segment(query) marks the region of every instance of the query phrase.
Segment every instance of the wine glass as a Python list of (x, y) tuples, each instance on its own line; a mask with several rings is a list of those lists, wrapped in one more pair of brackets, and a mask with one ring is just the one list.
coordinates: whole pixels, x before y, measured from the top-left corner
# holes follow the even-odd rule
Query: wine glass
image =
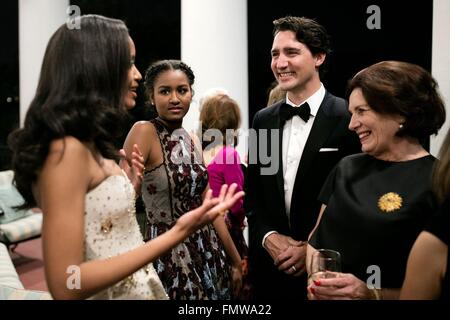
[(341, 272), (341, 257), (340, 253), (334, 250), (328, 249), (319, 249), (313, 253), (311, 260), (309, 282), (316, 280), (320, 278), (331, 277), (335, 276), (326, 272), (328, 271), (337, 272)]

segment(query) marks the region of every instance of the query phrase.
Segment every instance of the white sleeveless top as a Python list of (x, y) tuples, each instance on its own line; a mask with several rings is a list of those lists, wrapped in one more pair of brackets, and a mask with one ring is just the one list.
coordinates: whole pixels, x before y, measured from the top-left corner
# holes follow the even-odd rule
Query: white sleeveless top
[[(96, 187), (87, 193), (85, 203), (85, 236), (84, 253), (85, 261), (106, 259), (129, 251), (144, 244), (143, 238), (137, 222), (134, 202), (135, 192), (131, 183), (125, 175), (114, 175), (107, 178)], [(150, 263), (130, 276), (110, 287), (94, 295), (89, 299), (169, 299), (151, 262)]]

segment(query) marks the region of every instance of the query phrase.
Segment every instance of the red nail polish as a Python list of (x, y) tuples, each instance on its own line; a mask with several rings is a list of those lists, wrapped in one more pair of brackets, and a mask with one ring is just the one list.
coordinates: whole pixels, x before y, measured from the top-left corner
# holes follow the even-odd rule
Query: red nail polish
[(312, 294), (315, 294), (315, 289), (311, 287), (310, 290)]
[(320, 286), (321, 284), (319, 280), (314, 280), (313, 282), (316, 286)]

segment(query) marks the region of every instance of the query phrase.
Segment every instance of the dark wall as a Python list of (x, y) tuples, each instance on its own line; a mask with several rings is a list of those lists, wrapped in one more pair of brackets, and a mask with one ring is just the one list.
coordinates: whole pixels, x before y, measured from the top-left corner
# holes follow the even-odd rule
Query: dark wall
[[(266, 6), (255, 0), (248, 0), (249, 76), (249, 87), (250, 125), (254, 115), (257, 111), (266, 105), (267, 97), (267, 89), (274, 78), (270, 69), (273, 20), (286, 15), (303, 16), (314, 18), (320, 23), (325, 26), (331, 36), (333, 51), (329, 71), (326, 78), (322, 79), (327, 89), (336, 95), (343, 96), (347, 81), (359, 70), (373, 63), (384, 60), (401, 60), (418, 64), (431, 71), (432, 17), (432, 0), (420, 0), (412, 6), (410, 2), (402, 1), (372, 0), (358, 0), (336, 1), (331, 0), (305, 1), (278, 0), (270, 5)], [(369, 30), (366, 25), (367, 19), (372, 15), (365, 12), (370, 5), (378, 5), (381, 10), (381, 30)]]
[(0, 20), (3, 26), (0, 30), (0, 36), (2, 43), (0, 53), (0, 171), (5, 170), (10, 168), (10, 152), (6, 145), (7, 137), (11, 131), (19, 127), (19, 74), (18, 35), (18, 0), (6, 0), (2, 2), (2, 8), (0, 11)]
[[(254, 0), (248, 0), (249, 78), (249, 90), (250, 122), (257, 110), (265, 106), (267, 99), (267, 89), (274, 78), (270, 69), (270, 51), (272, 43), (272, 20), (288, 14), (315, 18), (326, 27), (331, 36), (334, 52), (331, 57), (329, 73), (323, 81), (327, 89), (334, 94), (344, 96), (346, 81), (362, 68), (378, 61), (390, 59), (396, 59), (416, 63), (430, 70), (431, 65), (432, 17), (432, 0), (419, 0), (419, 4), (402, 1), (372, 0), (357, 0), (337, 1), (333, 0), (307, 1), (278, 0), (270, 5)], [(126, 1), (122, 0), (72, 0), (70, 4), (80, 6), (82, 14), (95, 13), (125, 20), (136, 45), (137, 55), (136, 65), (143, 74), (150, 63), (158, 59), (167, 58), (179, 59), (181, 55), (181, 7), (180, 0), (153, 1), (141, 0)], [(1, 35), (4, 42), (0, 51), (0, 170), (7, 167), (8, 153), (5, 148), (8, 133), (18, 126), (19, 120), (18, 15), (18, 0), (3, 0), (0, 18), (2, 22)], [(367, 18), (371, 15), (366, 13), (367, 7), (374, 4), (381, 8), (381, 30), (369, 30), (366, 26)], [(135, 119), (145, 119), (154, 116), (144, 105), (141, 91), (136, 108), (132, 112)]]
[[(70, 0), (71, 5), (75, 5), (79, 6), (81, 10), (81, 14), (100, 14), (105, 16), (124, 20), (128, 27), (136, 47), (136, 65), (144, 77), (145, 71), (150, 64), (155, 61), (161, 59), (180, 59), (181, 55), (181, 0), (150, 1), (146, 0), (135, 0), (131, 1), (123, 0), (104, 0), (100, 1), (84, 0)], [(152, 118), (154, 114), (144, 103), (144, 97), (142, 87), (138, 95), (137, 106), (131, 112), (135, 120)]]
[[(181, 7), (180, 0), (153, 1), (137, 0), (130, 1), (122, 0), (89, 0), (71, 0), (70, 4), (79, 6), (82, 14), (95, 13), (124, 20), (129, 28), (131, 36), (135, 42), (137, 54), (136, 65), (143, 75), (150, 63), (156, 60), (170, 58), (179, 59), (181, 55)], [(9, 169), (10, 154), (6, 144), (7, 137), (11, 131), (19, 126), (19, 60), (18, 37), (18, 0), (3, 0), (0, 12), (0, 19), (2, 27), (0, 33), (3, 44), (0, 53), (0, 161), (0, 170)], [(137, 107), (131, 112), (132, 118), (131, 123), (138, 119), (147, 119), (154, 116), (153, 112), (144, 106), (144, 96), (141, 89), (137, 103)]]
[[(121, 19), (126, 23), (136, 48), (136, 65), (144, 79), (145, 71), (152, 62), (162, 59), (180, 59), (181, 55), (181, 0), (150, 1), (146, 0), (135, 0), (131, 1), (123, 0), (104, 0), (100, 1), (84, 0), (70, 0), (71, 5), (75, 5), (79, 6), (82, 14), (98, 14), (113, 18)], [(127, 128), (125, 128), (123, 136), (116, 141), (116, 147), (121, 148), (129, 130), (134, 123), (139, 120), (148, 120), (156, 117), (156, 111), (147, 105), (144, 90), (141, 82), (136, 103), (136, 107), (129, 111), (130, 117)]]

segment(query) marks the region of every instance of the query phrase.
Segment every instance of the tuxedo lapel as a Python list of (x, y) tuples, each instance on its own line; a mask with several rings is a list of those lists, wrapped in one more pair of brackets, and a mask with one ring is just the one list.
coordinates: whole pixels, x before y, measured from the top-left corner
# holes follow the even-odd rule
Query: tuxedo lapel
[(283, 152), (282, 148), (283, 136), (283, 129), (284, 123), (281, 122), (280, 111), (281, 105), (286, 102), (284, 100), (279, 103), (275, 112), (276, 114), (274, 128), (279, 130), (278, 131), (278, 147), (279, 145), (278, 151), (279, 151), (277, 156), (278, 160), (278, 165), (279, 165), (276, 176), (278, 190), (280, 194), (282, 200), (282, 204), (284, 208), (284, 200), (285, 196), (284, 192), (284, 188), (283, 165), (283, 161), (282, 156)]
[(273, 110), (273, 112), (267, 127), (269, 129), (278, 130), (278, 141), (271, 141), (271, 137), (270, 132), (267, 132), (267, 149), (271, 151), (271, 143), (278, 143), (278, 154), (276, 155), (278, 163), (278, 169), (275, 175), (275, 181), (277, 185), (278, 191), (280, 195), (283, 200), (283, 208), (284, 206), (284, 189), (283, 166), (283, 123), (281, 123), (280, 112), (280, 106), (286, 101), (282, 101), (278, 102)]
[(328, 93), (318, 111), (302, 154), (297, 173), (294, 185), (294, 192), (298, 181), (302, 181), (305, 173), (309, 171), (319, 151), (335, 128), (340, 119), (339, 117), (332, 116), (328, 116), (326, 111), (330, 108), (332, 108), (332, 99), (328, 99), (329, 95)]
[(282, 158), (283, 152), (282, 148), (283, 144), (283, 129), (284, 123), (281, 123), (281, 117), (280, 119), (279, 109), (278, 112), (277, 122), (278, 134), (278, 147), (279, 145), (278, 160), (279, 168), (278, 168), (276, 176), (277, 180), (277, 184), (279, 192), (283, 201), (283, 208), (284, 206), (284, 200), (285, 196), (284, 189), (284, 183), (283, 164), (283, 160)]

